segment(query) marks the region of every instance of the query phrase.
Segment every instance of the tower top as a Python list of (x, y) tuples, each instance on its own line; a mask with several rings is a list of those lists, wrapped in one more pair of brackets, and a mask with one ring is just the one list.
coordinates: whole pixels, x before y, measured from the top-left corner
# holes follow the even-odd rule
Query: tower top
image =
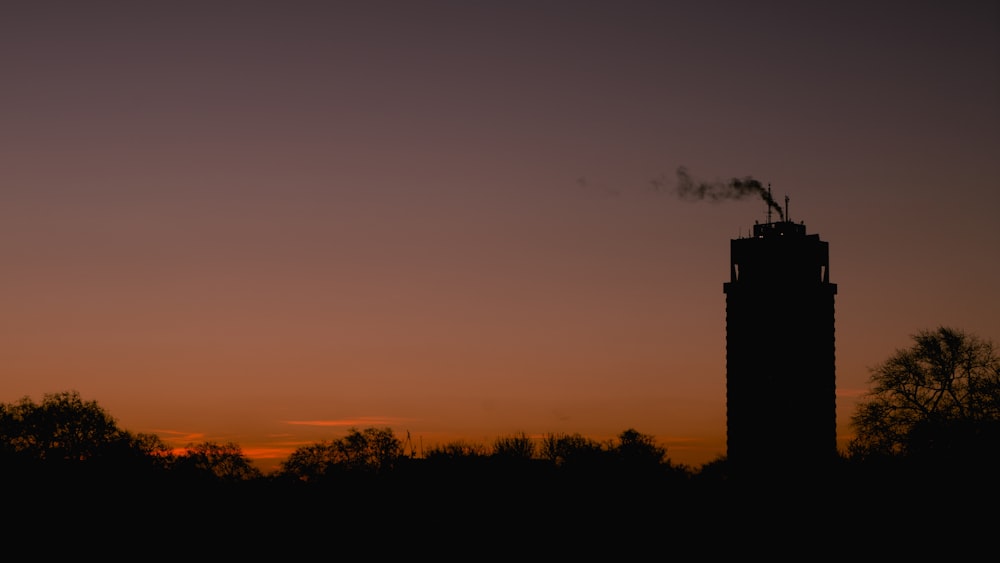
[(802, 237), (806, 235), (806, 228), (803, 222), (798, 224), (789, 221), (781, 221), (777, 222), (770, 222), (763, 224), (755, 224), (753, 228), (753, 238), (765, 238), (791, 236)]
[[(789, 198), (786, 194), (784, 198), (785, 201), (784, 210), (775, 203), (771, 197), (771, 188), (769, 183), (767, 194), (765, 198), (768, 203), (767, 212), (767, 222), (763, 224), (755, 222), (752, 232), (751, 238), (792, 237), (804, 237), (806, 233), (805, 223), (800, 221), (798, 224), (792, 222), (788, 211), (789, 203)], [(772, 221), (772, 209), (777, 209), (780, 217), (779, 221)]]

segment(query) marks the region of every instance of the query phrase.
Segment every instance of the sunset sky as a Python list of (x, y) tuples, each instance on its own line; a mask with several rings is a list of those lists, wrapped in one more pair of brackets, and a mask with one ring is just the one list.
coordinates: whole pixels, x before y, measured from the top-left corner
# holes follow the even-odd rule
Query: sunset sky
[(418, 449), (458, 439), (487, 443), (506, 434), (580, 433), (604, 441), (631, 427), (660, 439), (673, 461), (697, 466), (725, 452), (725, 283), (729, 275), (729, 242), (767, 218), (761, 199), (692, 203), (671, 191), (678, 166), (704, 182), (751, 176), (790, 197), (789, 216), (829, 243), (831, 281), (838, 284), (836, 307), (839, 438), (847, 439), (856, 397), (866, 389), (870, 368), (909, 343), (912, 333), (945, 325), (1000, 341), (1000, 12), (997, 1), (813, 2), (670, 1), (50, 2), (6, 2), (0, 14), (0, 311), (0, 403), (73, 389), (98, 402), (129, 431), (156, 433), (172, 444), (234, 441), (263, 464), (275, 463), (297, 446), (344, 435), (348, 427), (388, 426)]

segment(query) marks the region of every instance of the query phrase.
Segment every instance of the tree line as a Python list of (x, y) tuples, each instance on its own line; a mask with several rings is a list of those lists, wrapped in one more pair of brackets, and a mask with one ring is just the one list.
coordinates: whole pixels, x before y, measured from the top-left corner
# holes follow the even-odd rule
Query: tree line
[[(142, 474), (170, 474), (187, 479), (231, 483), (267, 478), (315, 484), (349, 476), (375, 477), (409, 469), (418, 458), (405, 450), (403, 440), (389, 427), (352, 428), (341, 438), (320, 441), (297, 448), (269, 475), (258, 470), (237, 443), (205, 441), (174, 449), (155, 434), (133, 433), (123, 428), (96, 400), (84, 400), (76, 390), (46, 394), (38, 404), (28, 396), (12, 403), (0, 403), (0, 464), (6, 469), (30, 472), (45, 469), (71, 471), (97, 469), (114, 473), (119, 469)], [(577, 434), (548, 434), (538, 443), (523, 432), (499, 437), (489, 446), (463, 441), (456, 441), (432, 447), (419, 458), (421, 462), (447, 471), (452, 466), (471, 471), (503, 464), (508, 469), (517, 463), (547, 464), (554, 468), (605, 467), (621, 466), (636, 471), (689, 473), (691, 469), (673, 464), (655, 438), (629, 428), (612, 440), (602, 442)]]
[[(133, 433), (122, 428), (96, 401), (84, 399), (75, 391), (46, 394), (38, 403), (27, 397), (11, 403), (0, 403), (0, 469), (8, 479), (70, 474), (109, 479), (140, 479), (206, 484), (226, 484), (269, 481), (295, 486), (384, 481), (406, 475), (453, 483), (461, 480), (495, 484), (497, 475), (545, 482), (604, 481), (679, 486), (695, 483), (724, 483), (731, 479), (724, 456), (699, 468), (675, 464), (653, 437), (629, 427), (612, 440), (597, 441), (579, 434), (549, 434), (536, 441), (523, 433), (501, 436), (488, 445), (458, 441), (432, 447), (419, 457), (404, 449), (404, 443), (391, 428), (353, 428), (343, 437), (305, 445), (293, 451), (277, 470), (265, 476), (235, 443), (201, 442), (175, 451), (154, 434)], [(954, 329), (943, 327), (913, 335), (914, 346), (899, 351), (872, 370), (870, 388), (851, 419), (856, 434), (839, 460), (843, 466), (898, 478), (904, 472), (930, 471), (969, 476), (993, 475), (1000, 441), (1000, 359), (992, 342)]]

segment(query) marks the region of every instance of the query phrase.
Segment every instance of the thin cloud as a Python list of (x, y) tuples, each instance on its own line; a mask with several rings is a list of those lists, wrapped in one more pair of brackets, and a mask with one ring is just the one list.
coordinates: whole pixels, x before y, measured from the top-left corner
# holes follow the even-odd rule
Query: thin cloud
[(390, 417), (381, 417), (373, 416), (371, 417), (362, 417), (342, 419), (320, 420), (303, 420), (281, 421), (285, 424), (300, 426), (327, 427), (347, 427), (370, 426), (380, 426), (389, 425), (406, 421), (406, 419)]

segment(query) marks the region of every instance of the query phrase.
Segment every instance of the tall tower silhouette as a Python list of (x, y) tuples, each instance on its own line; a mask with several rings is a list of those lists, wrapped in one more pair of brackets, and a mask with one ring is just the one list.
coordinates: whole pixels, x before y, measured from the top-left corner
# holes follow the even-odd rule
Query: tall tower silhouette
[(730, 282), (724, 283), (726, 301), (727, 417), (727, 456), (734, 472), (773, 471), (783, 466), (803, 468), (832, 461), (837, 456), (836, 431), (834, 298), (838, 286), (830, 282), (828, 243), (820, 240), (818, 234), (806, 234), (805, 225), (792, 223), (785, 212), (781, 221), (771, 223), (769, 210), (767, 224), (754, 224), (752, 236), (731, 240)]

